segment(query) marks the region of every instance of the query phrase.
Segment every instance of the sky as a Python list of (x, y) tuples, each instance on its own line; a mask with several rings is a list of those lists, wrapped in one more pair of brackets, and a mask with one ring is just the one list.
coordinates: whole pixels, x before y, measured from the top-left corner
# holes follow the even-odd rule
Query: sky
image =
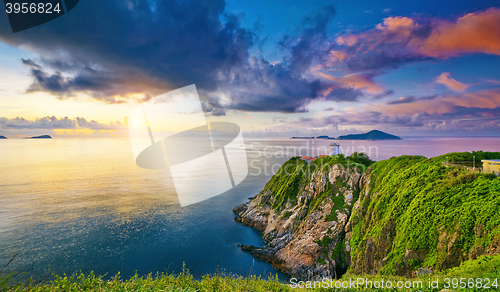
[(61, 137), (121, 137), (127, 135), (127, 116), (141, 104), (168, 91), (195, 84), (208, 120), (235, 122), (247, 136), (273, 137), (330, 135), (334, 137), (350, 133), (360, 133), (375, 129), (402, 136), (500, 136), (500, 1), (340, 1), (182, 0), (166, 1), (82, 0), (73, 10), (51, 22), (13, 34), (5, 11), (0, 11), (0, 134), (12, 138), (43, 134)]

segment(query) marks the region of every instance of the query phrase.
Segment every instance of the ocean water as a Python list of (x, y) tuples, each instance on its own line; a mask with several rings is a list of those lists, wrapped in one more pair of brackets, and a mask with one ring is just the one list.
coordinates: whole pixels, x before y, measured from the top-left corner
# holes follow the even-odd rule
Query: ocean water
[[(169, 170), (150, 170), (136, 167), (128, 139), (73, 139), (30, 140), (0, 140), (0, 266), (5, 265), (14, 255), (18, 254), (3, 273), (16, 270), (18, 281), (32, 276), (38, 281), (50, 279), (52, 271), (58, 274), (78, 272), (114, 275), (119, 272), (124, 278), (158, 272), (179, 272), (184, 264), (196, 278), (218, 270), (244, 276), (251, 274), (265, 276), (277, 272), (267, 263), (254, 259), (247, 253), (240, 251), (238, 244), (262, 246), (264, 243), (259, 232), (235, 222), (232, 209), (260, 191), (274, 171), (289, 157), (297, 155), (315, 156), (328, 153), (331, 140), (296, 140), (280, 138), (246, 139), (249, 174), (241, 184), (218, 196), (200, 203), (180, 208)], [(396, 141), (339, 141), (341, 153), (367, 152), (374, 161), (400, 155), (421, 155), (429, 157), (457, 151), (500, 151), (500, 138), (409, 138)], [(208, 179), (202, 175), (198, 179), (201, 184)], [(212, 171), (209, 166), (205, 166), (207, 174)], [(283, 280), (287, 277), (278, 273)]]

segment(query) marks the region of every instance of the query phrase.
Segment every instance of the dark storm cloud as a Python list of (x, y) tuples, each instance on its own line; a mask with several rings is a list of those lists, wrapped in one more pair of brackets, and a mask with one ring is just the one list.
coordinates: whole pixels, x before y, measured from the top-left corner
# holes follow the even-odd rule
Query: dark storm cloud
[(131, 1), (110, 0), (97, 3), (89, 1), (82, 2), (72, 11), (63, 17), (39, 27), (13, 35), (5, 24), (1, 26), (0, 37), (3, 41), (16, 45), (24, 45), (41, 54), (49, 65), (76, 63), (82, 66), (88, 66), (94, 63), (112, 70), (127, 68), (131, 71), (135, 70), (146, 71), (152, 75), (167, 79), (176, 86), (181, 86), (191, 82), (206, 86), (214, 86), (211, 82), (214, 74), (218, 69), (229, 66), (240, 61), (241, 54), (245, 55), (247, 47), (252, 38), (251, 33), (239, 27), (237, 18), (228, 14), (223, 24), (219, 19), (223, 17), (224, 1), (165, 1), (157, 2), (154, 8), (149, 6), (147, 1)]
[[(30, 72), (34, 78), (33, 82), (26, 91), (27, 93), (38, 92), (48, 92), (62, 100), (69, 98), (74, 97), (76, 93), (83, 92), (98, 100), (108, 103), (122, 103), (127, 101), (121, 97), (125, 97), (131, 93), (145, 93), (144, 98), (149, 100), (150, 93), (162, 93), (157, 90), (157, 83), (154, 81), (134, 73), (127, 75), (120, 72), (114, 73), (106, 70), (96, 69), (86, 66), (80, 67), (76, 70), (77, 74), (70, 77), (65, 77), (61, 71), (56, 71), (51, 74), (46, 72), (45, 68), (39, 65), (34, 61), (30, 59), (26, 60), (22, 59), (23, 64), (31, 67)], [(62, 67), (65, 66), (62, 62), (57, 64)]]
[[(98, 2), (84, 1), (68, 14), (49, 23), (17, 34), (10, 32), (6, 19), (0, 20), (0, 39), (6, 43), (30, 49), (40, 54), (43, 58), (45, 68), (70, 73), (83, 80), (76, 87), (67, 89), (79, 90), (102, 91), (102, 86), (96, 86), (95, 80), (108, 76), (102, 83), (110, 92), (105, 94), (123, 94), (116, 88), (124, 81), (133, 81), (137, 75), (144, 75), (157, 81), (159, 90), (166, 90), (195, 83), (201, 88), (214, 89), (218, 86), (215, 80), (219, 71), (227, 70), (246, 61), (248, 47), (252, 44), (253, 34), (239, 26), (239, 20), (237, 16), (223, 14), (225, 3), (221, 1), (161, 1), (150, 7), (147, 1), (132, 1), (111, 0)], [(41, 83), (41, 85), (65, 85), (58, 73), (42, 77), (47, 82), (52, 81), (56, 84)], [(48, 87), (48, 91), (63, 91), (68, 88), (62, 86), (58, 88)], [(118, 84), (113, 83), (114, 75), (122, 75), (118, 78)], [(95, 68), (93, 72), (87, 68)]]
[[(282, 42), (281, 47), (290, 54), (283, 62), (273, 65), (264, 59), (252, 58), (248, 50), (259, 41), (254, 32), (239, 25), (242, 16), (225, 13), (225, 2), (220, 0), (168, 1), (132, 1), (108, 0), (98, 2), (84, 1), (68, 14), (44, 25), (13, 35), (5, 18), (0, 19), (0, 40), (15, 46), (21, 46), (39, 54), (41, 58), (34, 60), (22, 60), (30, 68), (34, 81), (26, 92), (45, 91), (63, 99), (84, 93), (98, 100), (110, 103), (124, 102), (132, 96), (142, 95), (146, 99), (169, 90), (193, 84), (209, 98), (207, 110), (216, 115), (223, 115), (226, 109), (257, 111), (301, 112), (310, 101), (319, 97), (321, 85), (319, 81), (305, 78), (313, 61), (322, 59), (328, 50), (327, 39), (327, 27), (336, 13), (332, 6), (323, 7), (319, 12), (304, 20), (303, 29), (298, 35)], [(214, 101), (220, 97), (215, 93), (223, 93), (228, 101)]]
[(226, 76), (224, 81), (219, 88), (219, 93), (230, 98), (227, 100), (217, 96), (213, 97), (212, 106), (233, 109), (249, 111), (260, 111), (296, 112), (301, 112), (305, 111), (305, 106), (312, 100), (319, 96), (320, 86), (319, 81), (311, 81), (299, 76), (295, 76), (291, 70), (281, 64), (277, 64), (273, 65), (262, 59), (252, 58), (251, 63), (244, 67), (235, 68), (230, 76)]
[[(298, 40), (293, 41), (289, 39), (282, 41), (281, 46), (291, 53), (283, 62), (273, 64), (262, 58), (250, 57), (248, 62), (239, 64), (219, 75), (219, 93), (225, 94), (223, 98), (212, 95), (209, 103), (212, 107), (238, 110), (268, 112), (273, 111), (289, 113), (306, 111), (306, 106), (313, 100), (323, 96), (321, 94), (330, 84), (322, 83), (318, 80), (311, 80), (304, 77), (309, 71), (310, 66), (315, 59), (319, 60), (328, 54), (328, 46), (325, 46), (328, 26), (335, 14), (333, 7), (328, 6), (320, 9), (315, 16), (304, 20), (303, 27)], [(339, 92), (340, 99), (348, 98), (347, 93)], [(330, 96), (332, 100), (336, 98)]]

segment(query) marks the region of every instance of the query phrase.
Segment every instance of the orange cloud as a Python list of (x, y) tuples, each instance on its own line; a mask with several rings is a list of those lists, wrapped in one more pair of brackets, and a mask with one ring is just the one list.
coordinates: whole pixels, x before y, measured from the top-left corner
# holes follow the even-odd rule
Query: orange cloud
[(379, 24), (375, 27), (380, 30), (387, 30), (393, 32), (403, 33), (410, 35), (412, 31), (415, 27), (416, 25), (412, 19), (407, 17), (388, 17), (390, 18), (385, 18), (383, 24)]
[(345, 65), (352, 70), (371, 70), (385, 67), (394, 68), (405, 63), (428, 59), (429, 57), (444, 59), (470, 53), (482, 53), (500, 55), (500, 8), (492, 8), (485, 10), (468, 14), (453, 21), (438, 19), (429, 19), (418, 22), (419, 19), (399, 16), (386, 18), (373, 29), (356, 34), (348, 33), (338, 37), (336, 41), (338, 45), (335, 51), (331, 51), (326, 62), (322, 66), (327, 69), (339, 65)]
[(359, 89), (367, 91), (374, 94), (381, 93), (385, 91), (384, 87), (378, 84), (373, 81), (373, 75), (367, 74), (352, 74), (346, 75), (342, 77), (337, 77), (331, 76), (320, 72), (316, 72), (321, 76), (330, 80), (340, 83), (344, 87), (350, 87), (352, 86)]
[(355, 35), (349, 34), (337, 38), (336, 41), (339, 45), (343, 45), (352, 46), (356, 43), (358, 39)]
[(444, 85), (454, 91), (461, 92), (465, 91), (469, 85), (464, 84), (452, 78), (450, 72), (444, 72), (436, 78), (436, 82)]
[[(331, 51), (328, 57), (327, 61), (325, 65), (329, 67), (333, 66), (336, 63), (340, 63), (344, 61), (347, 57), (347, 54), (341, 51)], [(317, 67), (320, 69), (323, 67), (321, 66)]]
[(462, 53), (484, 53), (500, 55), (500, 8), (491, 8), (484, 11), (474, 13), (470, 13), (460, 18), (455, 22), (441, 21), (437, 21), (430, 36), (426, 38), (424, 42), (420, 43), (415, 38), (412, 45), (418, 47), (421, 53), (432, 57), (445, 58), (458, 55)]

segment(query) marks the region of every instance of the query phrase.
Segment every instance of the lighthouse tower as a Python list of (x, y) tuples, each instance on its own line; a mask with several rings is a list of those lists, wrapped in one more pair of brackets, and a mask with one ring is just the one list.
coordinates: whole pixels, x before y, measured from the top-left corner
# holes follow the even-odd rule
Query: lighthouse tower
[(330, 148), (331, 152), (330, 150), (332, 156), (340, 154), (339, 144), (333, 143), (334, 144), (330, 144)]

